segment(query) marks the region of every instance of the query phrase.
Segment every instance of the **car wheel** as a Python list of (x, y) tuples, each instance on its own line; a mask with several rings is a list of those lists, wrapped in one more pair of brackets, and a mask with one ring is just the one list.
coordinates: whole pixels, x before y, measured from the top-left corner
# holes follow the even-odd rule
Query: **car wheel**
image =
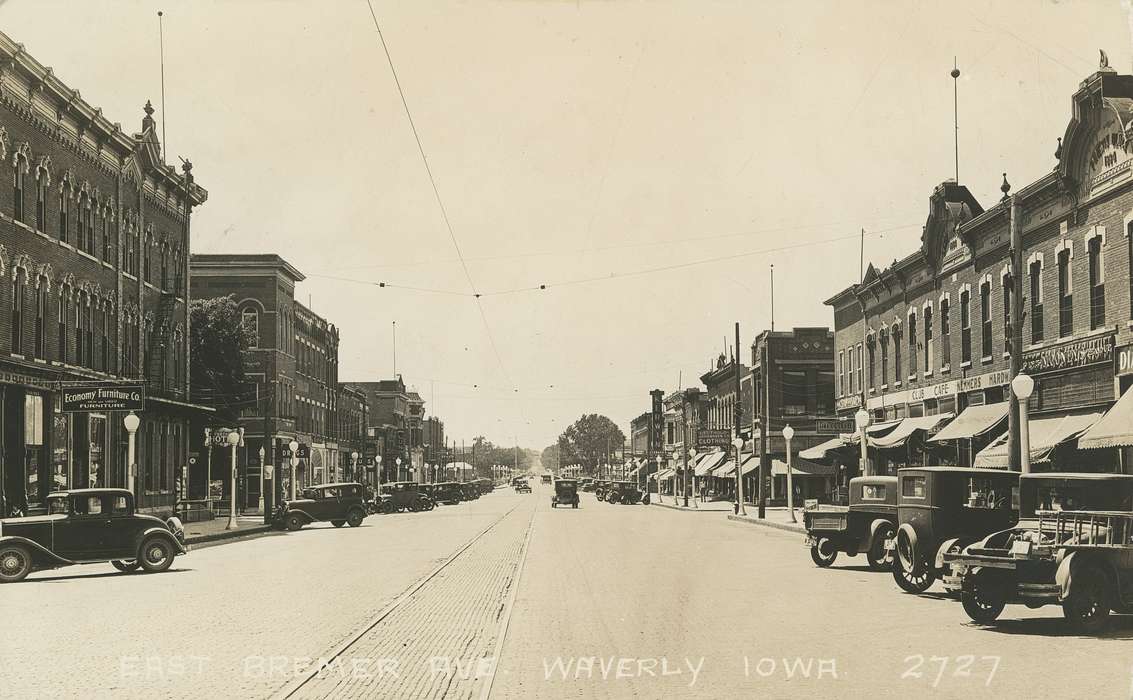
[(341, 528), (342, 527), (346, 524), (346, 520), (331, 520), (332, 524), (337, 528)]
[(359, 527), (363, 523), (364, 515), (359, 509), (355, 509), (348, 512), (347, 523), (352, 527)]
[(893, 563), (887, 559), (885, 547), (885, 541), (892, 537), (892, 528), (887, 525), (878, 528), (867, 554), (867, 560), (871, 569), (875, 571), (887, 571)]
[(112, 560), (111, 565), (117, 570), (124, 573), (131, 573), (137, 570), (141, 566), (137, 560)]
[(434, 509), (435, 505), (432, 501), (423, 501), (423, 510), (427, 512)]
[(982, 571), (974, 575), (961, 592), (961, 600), (964, 610), (973, 621), (983, 624), (989, 624), (995, 621), (1002, 612), (1006, 603), (1006, 595), (1002, 584)]
[(891, 568), (894, 580), (900, 588), (906, 592), (919, 594), (927, 590), (935, 580), (934, 572), (928, 562), (921, 560), (910, 571), (906, 566), (905, 557), (899, 556), (893, 562)]
[(286, 520), (286, 527), (288, 531), (297, 531), (302, 528), (305, 523), (303, 518), (297, 514), (290, 514)]
[(1103, 630), (1107, 624), (1110, 611), (1107, 594), (1108, 580), (1103, 571), (1095, 566), (1083, 568), (1074, 575), (1069, 596), (1063, 602), (1063, 612), (1065, 618), (1076, 633), (1095, 634)]
[(148, 573), (158, 573), (167, 570), (172, 564), (174, 557), (174, 549), (171, 543), (164, 537), (152, 537), (143, 542), (140, 551), (139, 561), (143, 569)]
[(23, 547), (15, 545), (0, 546), (0, 583), (11, 583), (23, 580), (32, 571), (32, 561), (30, 553)]
[(554, 500), (552, 500), (552, 508), (556, 508), (557, 506), (557, 502)]
[(815, 564), (821, 568), (828, 568), (835, 562), (838, 552), (829, 538), (820, 538), (811, 548), (810, 553)]

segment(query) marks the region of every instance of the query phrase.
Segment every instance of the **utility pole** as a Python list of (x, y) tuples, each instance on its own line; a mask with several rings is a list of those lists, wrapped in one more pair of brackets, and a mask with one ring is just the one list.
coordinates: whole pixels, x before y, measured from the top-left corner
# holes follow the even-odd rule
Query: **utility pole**
[[(1005, 173), (1001, 189), (1003, 196), (1003, 203), (1008, 212), (1011, 248), (1010, 288), (1011, 298), (1010, 311), (1012, 328), (1009, 340), (1010, 376), (1012, 380), (1018, 375), (1022, 368), (1022, 283), (1023, 249), (1019, 207), (1016, 196), (1008, 195), (1011, 188)], [(1009, 391), (1009, 468), (1019, 471), (1023, 462), (1020, 447), (1020, 405), (1014, 391)]]
[(770, 333), (768, 333), (761, 348), (760, 365), (762, 401), (762, 408), (760, 422), (760, 462), (759, 473), (760, 477), (758, 493), (759, 494), (758, 517), (761, 519), (765, 518), (767, 494), (767, 484), (770, 472), (770, 458), (768, 452), (768, 445), (770, 429), (769, 418), (769, 400), (770, 396), (769, 385), (770, 373), (768, 364), (769, 360), (769, 353)]
[(735, 357), (734, 361), (735, 389), (734, 431), (737, 444), (735, 459), (736, 471), (736, 497), (737, 501), (736, 510), (737, 515), (745, 515), (744, 504), (742, 465), (741, 457), (742, 451), (742, 443), (738, 442), (740, 437), (742, 411), (740, 366), (739, 357), (740, 338), (739, 323), (735, 322)]
[(682, 483), (684, 507), (689, 507), (689, 476), (688, 453), (691, 436), (687, 408), (687, 392), (682, 392), (682, 458), (683, 462), (682, 477)]

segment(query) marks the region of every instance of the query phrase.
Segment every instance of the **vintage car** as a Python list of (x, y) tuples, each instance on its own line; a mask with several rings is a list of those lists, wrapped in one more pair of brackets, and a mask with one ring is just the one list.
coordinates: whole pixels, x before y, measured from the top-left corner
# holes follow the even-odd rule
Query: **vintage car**
[(610, 485), (605, 494), (605, 500), (609, 503), (632, 504), (637, 504), (641, 502), (642, 498), (642, 492), (633, 481), (613, 481)]
[(559, 505), (570, 505), (574, 508), (578, 508), (579, 504), (579, 498), (577, 490), (577, 481), (572, 479), (557, 479), (554, 483), (554, 492), (551, 498), (551, 504), (553, 508)]
[(552, 473), (544, 473), (541, 478), (542, 484), (552, 484)]
[(589, 477), (585, 477), (579, 480), (579, 490), (585, 492), (594, 492), (596, 485), (595, 479)]
[(463, 500), (475, 500), (480, 497), (481, 493), (477, 485), (473, 480), (468, 482), (462, 482), (457, 485), (461, 491)]
[(833, 564), (839, 552), (852, 556), (865, 553), (871, 570), (887, 570), (891, 562), (886, 556), (885, 542), (892, 537), (897, 526), (897, 478), (890, 476), (865, 476), (851, 479), (849, 486), (849, 506), (823, 506), (803, 512), (803, 520), (807, 533), (806, 541), (815, 564), (824, 568)]
[(526, 479), (521, 479), (514, 482), (513, 486), (516, 493), (531, 493), (532, 491), (531, 487), (529, 483)]
[(463, 500), (461, 490), (459, 484), (455, 482), (440, 482), (432, 485), (432, 498), (435, 503), (450, 505), (458, 504)]
[(354, 482), (341, 482), (314, 486), (302, 489), (301, 497), (293, 501), (284, 501), (273, 513), (273, 524), (277, 529), (298, 530), (308, 524), (321, 521), (330, 522), (337, 528), (347, 524), (355, 528), (362, 524), (367, 514), (367, 506), (362, 485)]
[(0, 520), (0, 583), (18, 582), (34, 571), (57, 568), (74, 564), (110, 563), (121, 572), (129, 573), (141, 568), (144, 572), (154, 573), (167, 570), (177, 555), (186, 553), (183, 528), (177, 518), (161, 519), (153, 516), (134, 513), (134, 496), (126, 489), (100, 488), (54, 492), (47, 495), (47, 514), (4, 519)]
[[(413, 482), (392, 482), (382, 485), (383, 495), (387, 497), (383, 499), (380, 509), (381, 513), (388, 514), (407, 511), (413, 512), (433, 510), (436, 501), (423, 490), (424, 485)], [(436, 490), (434, 486), (434, 494)]]
[(1104, 629), (1110, 611), (1133, 614), (1133, 475), (1090, 473), (1042, 473), (1022, 475), (1020, 482), (1020, 517), (1016, 526), (992, 534), (956, 553), (945, 554), (945, 561), (952, 566), (965, 612), (974, 622), (994, 623), (1008, 603), (1036, 608), (1050, 604), (1061, 604), (1065, 618), (1075, 632), (1094, 634)]
[(494, 490), (495, 486), (491, 479), (481, 477), (475, 480), (480, 493), (482, 495), (490, 493)]
[(991, 533), (1008, 527), (1017, 521), (1019, 497), (1019, 472), (995, 469), (937, 466), (903, 468), (898, 470), (897, 531), (886, 543), (887, 554), (892, 560), (891, 568), (895, 582), (906, 592), (921, 593), (928, 589), (936, 579), (948, 574), (944, 558), (945, 552), (958, 551)]
[(604, 501), (608, 490), (611, 484), (611, 481), (606, 479), (596, 479), (594, 491), (597, 499), (600, 501)]

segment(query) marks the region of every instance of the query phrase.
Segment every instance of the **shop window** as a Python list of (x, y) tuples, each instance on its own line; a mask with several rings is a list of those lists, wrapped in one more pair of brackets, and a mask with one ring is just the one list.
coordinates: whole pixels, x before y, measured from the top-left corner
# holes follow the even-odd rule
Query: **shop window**
[(1088, 259), (1090, 294), (1090, 329), (1094, 330), (1105, 325), (1105, 303), (1104, 265), (1102, 247), (1103, 239), (1101, 235), (1096, 235), (1088, 241)]
[(26, 393), (24, 405), (25, 494), (29, 504), (40, 504), (50, 488), (47, 484), (41, 493), (40, 475), (41, 468), (45, 461), (44, 420), (44, 397), (38, 394)]
[(961, 363), (971, 363), (971, 325), (970, 292), (966, 289), (960, 293), (961, 347)]
[(1059, 337), (1065, 337), (1073, 334), (1073, 301), (1072, 286), (1071, 253), (1069, 249), (1063, 249), (1058, 255), (1059, 320)]
[(941, 368), (948, 368), (950, 365), (950, 301), (947, 297), (940, 301), (940, 312), (941, 360)]
[(989, 359), (992, 355), (992, 331), (991, 308), (991, 286), (990, 282), (984, 282), (980, 288), (980, 309), (981, 331), (981, 356)]
[(923, 371), (926, 373), (931, 373), (935, 365), (934, 365), (933, 326), (933, 310), (931, 306), (926, 306), (923, 311), (924, 341), (924, 366)]
[(53, 415), (52, 436), (52, 468), (53, 478), (52, 489), (57, 490), (65, 490), (71, 487), (71, 474), (72, 442), (70, 414), (61, 412), (57, 408)]
[(1030, 303), (1031, 343), (1039, 343), (1043, 341), (1044, 335), (1043, 311), (1042, 276), (1042, 260), (1036, 260), (1031, 263), (1029, 279), (1030, 285)]

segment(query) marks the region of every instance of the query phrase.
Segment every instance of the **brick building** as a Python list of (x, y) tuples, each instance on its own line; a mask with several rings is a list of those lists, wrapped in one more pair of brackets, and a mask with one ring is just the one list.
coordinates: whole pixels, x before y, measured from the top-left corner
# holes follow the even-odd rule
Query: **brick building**
[[(424, 415), (424, 401), (417, 392), (407, 390), (403, 379), (399, 376), (394, 379), (365, 382), (347, 382), (348, 386), (361, 392), (365, 396), (369, 406), (370, 420), (369, 431), (372, 437), (381, 441), (382, 448), (381, 455), (382, 481), (408, 480), (411, 468), (417, 469), (415, 475), (423, 477), (424, 471), (420, 468), (424, 462), (423, 437)], [(400, 472), (396, 462), (399, 457), (402, 461)]]
[(61, 389), (78, 383), (145, 385), (146, 399), (140, 418), (133, 486), (139, 509), (168, 510), (177, 498), (177, 485), (188, 459), (189, 417), (205, 408), (188, 404), (187, 262), (192, 208), (205, 202), (208, 194), (195, 183), (188, 160), (179, 173), (164, 161), (151, 106), (146, 104), (140, 132), (126, 132), (7, 36), (0, 33), (0, 177), (7, 184), (0, 188), (0, 275), (8, 281), (0, 287), (0, 445), (0, 513), (39, 510), (48, 491), (61, 488), (129, 485), (123, 410), (63, 412)]
[[(926, 460), (1006, 466), (1006, 447), (1001, 444), (1007, 414), (1011, 293), (1010, 228), (1013, 204), (1022, 233), (1023, 369), (1037, 380), (1029, 403), (1033, 459), (1051, 467), (1078, 468), (1073, 449), (1074, 438), (1112, 405), (1132, 380), (1117, 360), (1133, 340), (1133, 235), (1133, 76), (1120, 75), (1104, 64), (1073, 94), (1071, 120), (1056, 149), (1053, 171), (1014, 191), (985, 209), (962, 184), (947, 180), (933, 190), (919, 248), (881, 271), (870, 266), (862, 283), (845, 289), (826, 302), (834, 308), (837, 404), (842, 415), (851, 416), (861, 405), (895, 437), (871, 436), (871, 457), (883, 470)], [(954, 440), (939, 445), (928, 436), (965, 410), (987, 405), (997, 407), (970, 412), (967, 432), (948, 430)], [(1122, 457), (1115, 451), (1091, 455), (1092, 468), (1111, 466)]]
[(364, 394), (339, 382), (337, 386), (337, 396), (336, 400), (338, 425), (336, 436), (338, 441), (340, 474), (344, 480), (368, 481), (368, 474), (373, 471), (376, 448), (368, 438), (369, 412)]
[[(245, 357), (245, 373), (250, 386), (235, 389), (243, 398), (237, 424), (245, 430), (244, 456), (247, 502), (254, 505), (259, 496), (259, 448), (264, 447), (266, 464), (282, 465), (277, 485), (289, 491), (290, 472), (287, 447), (292, 440), (299, 443), (299, 464), (296, 470), (297, 487), (330, 481), (339, 477), (338, 419), (337, 414), (339, 333), (335, 326), (296, 300), (294, 286), (305, 278), (300, 271), (276, 254), (195, 254), (191, 256), (192, 291), (196, 297), (206, 298), (232, 295), (237, 302), (244, 325), (252, 330), (256, 342)], [(206, 477), (203, 467), (190, 477), (190, 483), (203, 491)]]

